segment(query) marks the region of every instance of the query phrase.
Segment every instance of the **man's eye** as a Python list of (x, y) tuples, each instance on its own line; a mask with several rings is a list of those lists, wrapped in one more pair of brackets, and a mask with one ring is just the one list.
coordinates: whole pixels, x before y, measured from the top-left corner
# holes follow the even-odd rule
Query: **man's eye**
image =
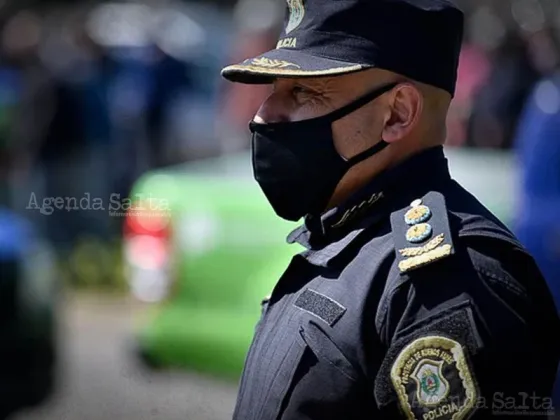
[(292, 89), (292, 93), (295, 95), (308, 94), (312, 93), (309, 90), (303, 87), (299, 86), (294, 86)]

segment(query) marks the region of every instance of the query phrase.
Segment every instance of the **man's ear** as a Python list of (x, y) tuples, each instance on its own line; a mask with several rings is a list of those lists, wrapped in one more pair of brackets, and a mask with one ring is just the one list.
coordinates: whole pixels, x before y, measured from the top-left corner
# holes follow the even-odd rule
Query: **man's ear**
[(419, 121), (422, 111), (424, 102), (422, 94), (417, 87), (410, 83), (403, 83), (396, 87), (392, 93), (389, 103), (390, 110), (382, 133), (382, 139), (388, 143), (396, 142), (405, 137), (412, 131)]

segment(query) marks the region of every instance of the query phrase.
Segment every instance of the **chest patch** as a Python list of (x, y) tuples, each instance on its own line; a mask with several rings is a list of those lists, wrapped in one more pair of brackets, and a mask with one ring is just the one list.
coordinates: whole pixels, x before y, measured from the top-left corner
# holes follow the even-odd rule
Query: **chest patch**
[(333, 326), (342, 316), (345, 312), (346, 308), (332, 299), (311, 289), (307, 289), (299, 295), (294, 304), (298, 308), (310, 313), (324, 321), (330, 326)]
[(473, 410), (476, 398), (476, 389), (461, 345), (456, 341), (440, 336), (428, 336), (417, 339), (403, 349), (396, 359), (391, 370), (391, 379), (398, 396), (401, 407), (408, 419), (428, 420), (435, 419), (463, 419)]

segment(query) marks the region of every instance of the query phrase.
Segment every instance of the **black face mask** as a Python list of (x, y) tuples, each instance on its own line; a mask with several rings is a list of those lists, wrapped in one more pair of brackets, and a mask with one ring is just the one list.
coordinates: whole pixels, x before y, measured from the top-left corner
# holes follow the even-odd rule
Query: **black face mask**
[(395, 87), (395, 83), (377, 89), (359, 98), (355, 101), (327, 115), (302, 121), (261, 124), (251, 122), (253, 162), (254, 176), (277, 215), (287, 220), (296, 221), (308, 214), (318, 214), (324, 211), (337, 185), (346, 172), (354, 165), (379, 152), (389, 144), (383, 141), (347, 160), (339, 155), (334, 144), (332, 129), (332, 123), (358, 109)]

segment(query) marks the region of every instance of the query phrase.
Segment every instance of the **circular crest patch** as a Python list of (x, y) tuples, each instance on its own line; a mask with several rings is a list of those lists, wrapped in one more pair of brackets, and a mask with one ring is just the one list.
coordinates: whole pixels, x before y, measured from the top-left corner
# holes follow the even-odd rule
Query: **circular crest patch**
[(398, 396), (401, 407), (409, 419), (425, 420), (430, 419), (454, 420), (464, 418), (473, 410), (476, 398), (476, 389), (461, 345), (455, 341), (441, 336), (430, 336), (417, 339), (402, 350), (393, 365), (391, 371), (391, 379)]

